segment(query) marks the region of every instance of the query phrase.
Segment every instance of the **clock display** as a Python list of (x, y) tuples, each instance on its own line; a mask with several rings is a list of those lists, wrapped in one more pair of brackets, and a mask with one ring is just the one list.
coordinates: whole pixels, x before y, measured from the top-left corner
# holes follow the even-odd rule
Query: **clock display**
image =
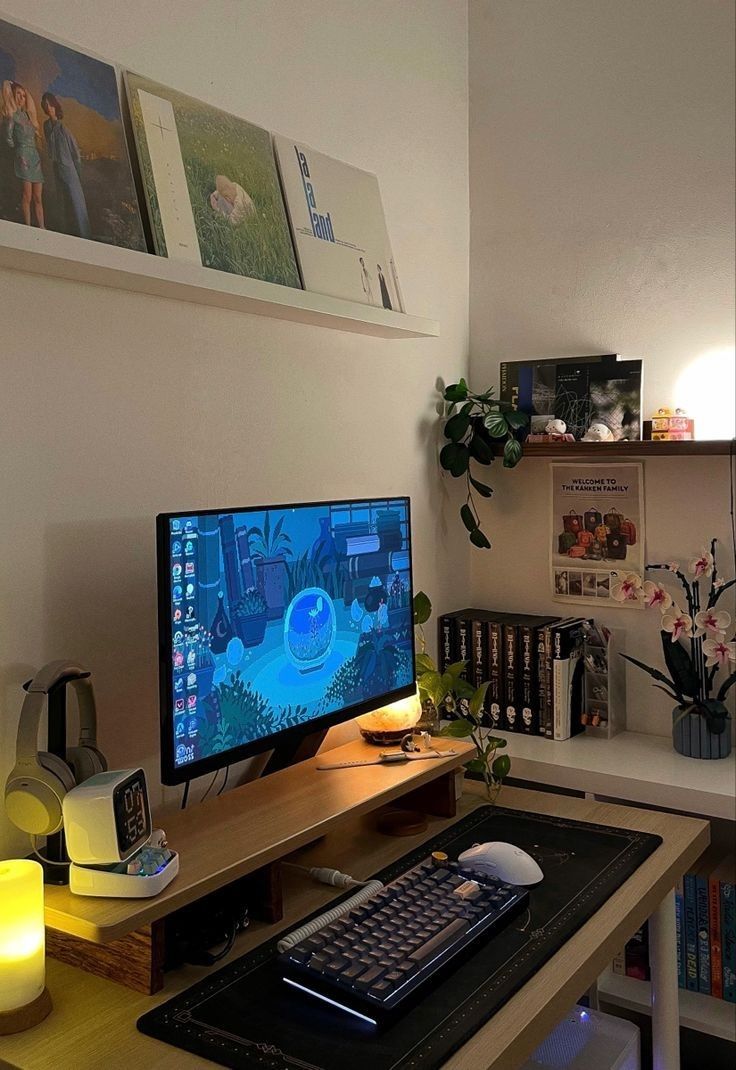
[(145, 778), (142, 770), (138, 770), (114, 789), (113, 803), (116, 831), (120, 856), (124, 859), (140, 840), (147, 839), (151, 832), (149, 810)]

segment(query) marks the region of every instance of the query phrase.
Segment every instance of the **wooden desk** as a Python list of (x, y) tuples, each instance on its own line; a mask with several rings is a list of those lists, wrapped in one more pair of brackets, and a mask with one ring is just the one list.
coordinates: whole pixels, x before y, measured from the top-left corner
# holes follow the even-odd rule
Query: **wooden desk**
[[(607, 902), (513, 998), (446, 1063), (447, 1070), (516, 1070), (610, 962), (616, 952), (647, 918), (653, 917), (653, 987), (658, 993), (653, 1023), (656, 1051), (655, 1070), (673, 1070), (678, 1066), (677, 1047), (677, 982), (674, 952), (674, 884), (709, 844), (709, 826), (704, 820), (506, 787), (498, 801), (512, 808), (656, 833), (664, 842)], [(47, 981), (55, 1009), (44, 1023), (27, 1033), (0, 1039), (0, 1066), (30, 1070), (127, 1070), (134, 1065), (166, 1070), (200, 1070), (212, 1063), (139, 1034), (134, 1022), (144, 1012), (205, 976), (205, 969), (188, 967), (168, 976), (164, 991), (150, 998), (49, 959)], [(318, 844), (292, 856), (301, 863), (334, 865), (360, 878), (375, 872), (453, 822), (446, 819), (431, 819), (429, 834), (392, 840), (375, 832), (373, 815), (365, 815), (339, 827)], [(298, 920), (332, 898), (330, 889), (307, 881), (302, 873), (286, 868), (285, 873), (285, 918), (278, 926), (254, 925), (236, 944), (229, 958), (238, 957), (281, 929), (293, 927)], [(485, 802), (478, 786), (469, 783), (458, 805), (458, 819)]]

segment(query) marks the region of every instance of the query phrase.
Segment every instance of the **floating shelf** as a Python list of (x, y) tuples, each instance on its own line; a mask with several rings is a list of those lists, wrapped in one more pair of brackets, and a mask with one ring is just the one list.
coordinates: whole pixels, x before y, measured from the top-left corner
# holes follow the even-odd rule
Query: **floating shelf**
[(625, 731), (608, 740), (582, 734), (564, 741), (554, 741), (542, 737), (498, 731), (508, 742), (507, 752), (512, 761), (512, 776), (516, 779), (660, 807), (706, 816), (736, 821), (736, 799), (733, 794), (736, 771), (736, 752), (724, 759), (705, 761), (684, 757), (674, 751), (671, 738)]
[[(732, 1043), (736, 1042), (736, 1012), (734, 1004), (702, 994), (680, 989), (679, 995), (680, 1027), (706, 1033)], [(603, 1002), (647, 1015), (651, 1015), (651, 983), (630, 977), (615, 974), (609, 969), (598, 979), (598, 997)]]
[(435, 337), (439, 335), (439, 325), (436, 321), (223, 272), (184, 262), (0, 220), (0, 268), (48, 276), (216, 307), (349, 332), (388, 338)]
[[(728, 455), (733, 450), (736, 454), (736, 440), (672, 441), (567, 442), (549, 443), (529, 443), (523, 445), (523, 456), (530, 458), (552, 458), (558, 460), (584, 458), (614, 460), (623, 457), (701, 456)], [(497, 446), (494, 451), (500, 456), (503, 451), (503, 446)]]

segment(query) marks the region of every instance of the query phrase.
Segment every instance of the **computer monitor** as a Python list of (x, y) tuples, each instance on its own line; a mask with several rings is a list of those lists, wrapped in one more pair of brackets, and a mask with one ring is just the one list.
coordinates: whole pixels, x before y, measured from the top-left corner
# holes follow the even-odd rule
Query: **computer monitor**
[(379, 498), (161, 514), (157, 521), (162, 780), (167, 784), (179, 783), (411, 695), (415, 686), (413, 630), (410, 509), (408, 497)]

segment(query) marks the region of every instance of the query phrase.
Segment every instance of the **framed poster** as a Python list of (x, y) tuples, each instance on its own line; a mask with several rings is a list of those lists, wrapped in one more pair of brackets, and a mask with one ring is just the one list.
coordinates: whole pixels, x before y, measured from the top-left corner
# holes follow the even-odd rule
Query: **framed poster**
[(551, 589), (554, 600), (602, 607), (625, 606), (629, 608), (642, 608), (642, 603), (636, 599), (621, 600), (622, 584), (632, 573), (643, 580), (645, 563), (644, 546), (643, 468), (641, 464), (551, 464), (551, 520), (549, 552)]
[(275, 134), (274, 141), (296, 249), (304, 285), (307, 290), (401, 312), (404, 306), (385, 222), (378, 181), (375, 175), (318, 152), (305, 145)]
[(269, 132), (243, 119), (180, 92), (126, 71), (124, 76), (142, 181), (156, 253), (170, 258), (187, 260), (215, 269), (297, 288), (301, 286)]
[(115, 70), (110, 64), (0, 19), (0, 218), (23, 224), (144, 251), (145, 240), (123, 128)]

